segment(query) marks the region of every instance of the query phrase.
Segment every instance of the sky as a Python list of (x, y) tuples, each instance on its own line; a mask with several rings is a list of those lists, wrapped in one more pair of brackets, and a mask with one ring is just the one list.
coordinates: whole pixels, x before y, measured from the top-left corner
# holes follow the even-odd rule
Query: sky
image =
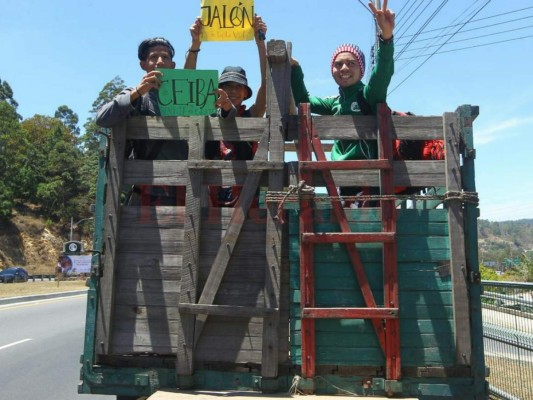
[[(390, 0), (387, 6), (396, 13), (395, 46), (395, 73), (389, 86), (388, 103), (393, 110), (409, 111), (422, 116), (440, 116), (465, 104), (480, 106), (480, 114), (474, 122), (474, 146), (476, 150), (476, 186), (480, 200), (480, 218), (497, 221), (533, 218), (533, 2), (529, 0)], [(118, 75), (129, 87), (138, 84), (143, 74), (136, 57), (138, 44), (147, 37), (162, 36), (174, 43), (177, 68), (181, 67), (190, 41), (189, 28), (200, 11), (200, 0), (161, 0), (154, 2), (131, 0), (127, 2), (94, 0), (67, 1), (3, 0), (0, 18), (0, 79), (9, 83), (19, 104), (18, 112), (26, 119), (36, 114), (53, 116), (58, 106), (67, 105), (80, 117), (80, 129), (89, 117), (92, 104), (105, 84)], [(330, 74), (330, 58), (335, 48), (344, 42), (360, 45), (370, 65), (370, 49), (375, 37), (372, 16), (358, 0), (255, 0), (255, 11), (268, 25), (267, 40), (276, 39), (292, 43), (293, 55), (302, 65), (308, 90), (312, 95), (325, 96), (338, 94), (337, 87)], [(197, 68), (221, 70), (228, 65), (239, 65), (246, 69), (250, 87), (255, 91), (259, 84), (259, 67), (255, 42), (203, 42)]]

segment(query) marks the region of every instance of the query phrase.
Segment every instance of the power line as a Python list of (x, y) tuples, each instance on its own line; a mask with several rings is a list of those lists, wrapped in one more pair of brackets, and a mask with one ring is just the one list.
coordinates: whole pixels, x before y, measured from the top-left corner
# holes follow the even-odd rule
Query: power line
[[(470, 29), (464, 30), (458, 33), (458, 34), (462, 34), (476, 30), (478, 30), (486, 28), (491, 28), (500, 25), (508, 24), (509, 23), (518, 21), (522, 21), (526, 19), (533, 18), (533, 15), (529, 16), (528, 16), (501, 22), (489, 25), (486, 25)], [(452, 35), (450, 34), (441, 34), (441, 35), (423, 39), (416, 40), (411, 43), (417, 43), (431, 40), (445, 36)], [(427, 32), (423, 32), (421, 33), (426, 33), (430, 31), (425, 31)], [(403, 44), (401, 43), (397, 43), (397, 45)]]
[[(533, 5), (532, 7), (528, 7), (503, 13), (497, 14), (495, 14), (495, 15), (477, 19), (473, 19), (468, 22), (472, 23), (477, 22), (506, 15), (526, 10), (531, 9), (533, 8)], [(458, 23), (458, 24), (449, 25), (445, 27), (438, 28), (422, 32), (424, 34), (428, 33), (442, 30), (448, 28), (463, 25), (462, 23)], [(414, 34), (410, 35), (405, 35), (405, 37), (409, 37), (414, 36), (417, 34)]]
[[(486, 37), (493, 36), (501, 34), (513, 32), (533, 27), (533, 25), (529, 25), (529, 26), (522, 27), (503, 31), (486, 34), (478, 36), (475, 36), (463, 39), (453, 41), (449, 41), (447, 44), (459, 43), (462, 42)], [(413, 49), (406, 50), (405, 52), (420, 50), (428, 49), (429, 48), (438, 46), (438, 44), (434, 45), (428, 45), (426, 46)], [(405, 60), (410, 58), (404, 58), (401, 60)]]
[[(417, 37), (423, 30), (433, 19), (440, 12), (444, 6), (448, 1), (449, 0), (444, 0), (433, 13), (424, 23), (419, 29), (416, 34), (412, 37), (411, 41), (406, 44), (398, 54), (395, 58), (396, 59), (402, 55), (406, 50), (414, 41)], [(422, 12), (428, 7), (426, 5), (426, 7)], [(431, 3), (427, 3), (428, 6)]]
[[(470, 16), (473, 12), (468, 13), (470, 12), (468, 11), (476, 6), (476, 4), (481, 0), (476, 0), (476, 2), (471, 3), (469, 7), (468, 7), (461, 13), (452, 21), (452, 24), (461, 19), (462, 16), (470, 14)], [(398, 70), (397, 68), (397, 73), (408, 67), (414, 59), (410, 59), (412, 60), (408, 61), (402, 65)], [(453, 29), (448, 26), (448, 27), (441, 28), (440, 31), (442, 32), (441, 36), (446, 36), (443, 34), (447, 31)], [(431, 43), (437, 43), (440, 38), (439, 36), (435, 37), (434, 37)], [(422, 53), (423, 50), (419, 50), (419, 54)], [(398, 57), (394, 58), (397, 59)]]
[(480, 12), (491, 2), (491, 0), (487, 0), (487, 2), (474, 14), (467, 21), (463, 23), (461, 27), (458, 28), (456, 32), (437, 49), (431, 54), (413, 71), (403, 80), (389, 92), (389, 94), (393, 92), (399, 87), (408, 79), (419, 69), (435, 54), (457, 33), (468, 23)]
[[(407, 18), (403, 24), (400, 24), (398, 21), (395, 25), (395, 33), (398, 38), (401, 38), (402, 36), (401, 32), (400, 34), (401, 29), (412, 17), (415, 12), (420, 8), (422, 4), (420, 3), (418, 3), (416, 7), (407, 17)], [(427, 7), (429, 4), (429, 3), (425, 6)], [(408, 26), (408, 27), (412, 25), (412, 23)], [(409, 8), (408, 12), (410, 10)]]
[[(430, 54), (424, 54), (419, 56), (409, 57), (404, 58), (397, 61), (407, 60), (422, 57), (428, 56), (430, 57), (436, 54), (441, 54), (470, 49), (475, 48), (488, 46), (490, 45), (503, 43), (530, 38), (533, 37), (532, 35), (525, 36), (519, 37), (498, 41), (470, 46), (466, 47), (453, 49), (442, 51), (437, 51)], [(413, 74), (416, 70), (397, 86), (392, 90), (394, 90), (409, 77)], [(389, 92), (390, 93), (393, 91)]]

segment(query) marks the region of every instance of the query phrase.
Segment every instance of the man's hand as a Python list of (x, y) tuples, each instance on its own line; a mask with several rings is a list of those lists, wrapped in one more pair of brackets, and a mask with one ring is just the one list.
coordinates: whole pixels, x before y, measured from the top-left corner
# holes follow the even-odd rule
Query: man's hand
[(161, 80), (159, 79), (163, 76), (162, 72), (154, 70), (146, 74), (142, 79), (140, 83), (136, 88), (137, 93), (141, 96), (147, 93), (152, 89), (159, 89), (161, 85)]
[(200, 47), (201, 43), (200, 39), (200, 35), (202, 30), (201, 18), (197, 17), (196, 19), (189, 29), (191, 36), (192, 41), (191, 44), (190, 50), (198, 50)]
[(261, 17), (256, 15), (254, 19), (253, 27), (254, 29), (254, 34), (256, 42), (258, 42), (263, 41), (267, 31), (267, 26), (265, 22), (264, 23)]
[(227, 93), (222, 89), (218, 89), (213, 92), (218, 95), (218, 97), (215, 102), (215, 107), (223, 110), (227, 112), (229, 111), (234, 107)]
[(395, 15), (393, 11), (387, 8), (388, 0), (383, 0), (382, 7), (379, 11), (371, 1), (368, 4), (381, 31), (381, 35), (384, 40), (392, 39), (395, 23)]

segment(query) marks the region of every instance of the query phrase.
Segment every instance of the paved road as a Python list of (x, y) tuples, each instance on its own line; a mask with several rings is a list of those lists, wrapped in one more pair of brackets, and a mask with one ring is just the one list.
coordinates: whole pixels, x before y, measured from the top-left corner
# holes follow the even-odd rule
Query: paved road
[(79, 359), (82, 352), (85, 317), (86, 295), (77, 296), (6, 305), (0, 305), (0, 399), (37, 400), (91, 400), (116, 399), (116, 396), (79, 395), (77, 391), (80, 369)]

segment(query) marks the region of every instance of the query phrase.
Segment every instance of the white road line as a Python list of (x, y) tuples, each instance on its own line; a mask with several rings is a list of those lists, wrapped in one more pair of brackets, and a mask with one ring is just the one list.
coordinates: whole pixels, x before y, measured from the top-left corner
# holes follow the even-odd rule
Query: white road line
[(26, 338), (28, 339), (25, 339), (15, 342), (2, 346), (0, 346), (0, 350), (2, 350), (16, 345), (29, 341), (33, 340), (30, 338)]

